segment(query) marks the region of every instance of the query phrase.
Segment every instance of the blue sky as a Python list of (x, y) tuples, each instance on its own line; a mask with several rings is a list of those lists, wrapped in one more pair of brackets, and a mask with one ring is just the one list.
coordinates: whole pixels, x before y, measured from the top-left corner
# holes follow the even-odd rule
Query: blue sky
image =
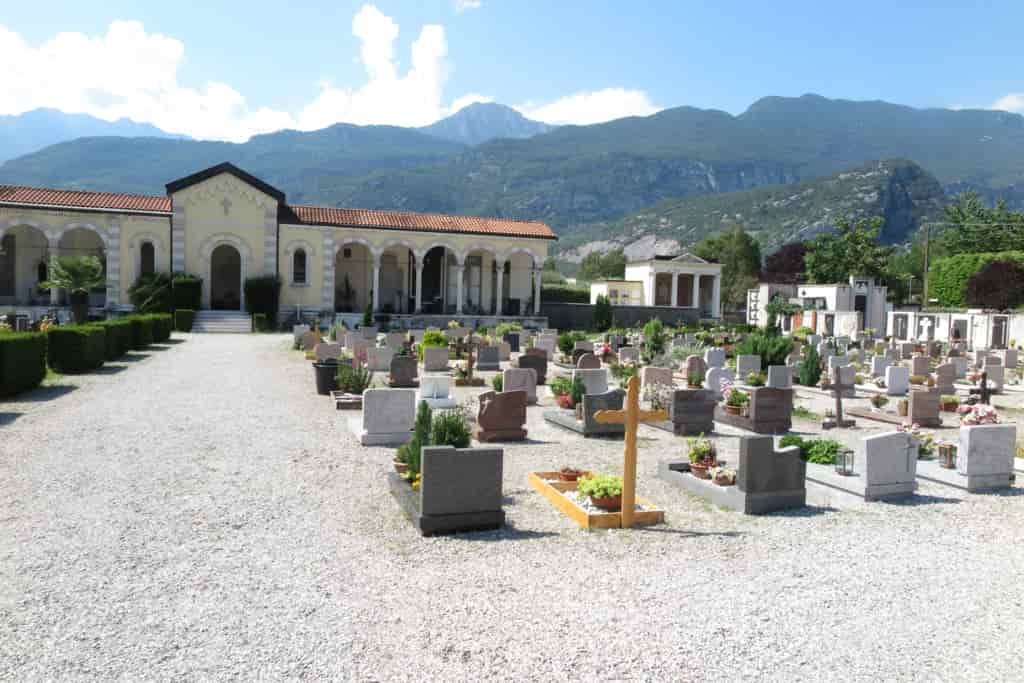
[(1000, 107), (1024, 112), (1024, 77), (1018, 63), (1024, 2), (990, 2), (984, 11), (967, 9), (964, 3), (884, 2), (586, 2), (515, 0), (442, 0), (354, 2), (228, 0), (206, 3), (52, 0), (45, 5), (18, 2), (0, 12), (0, 64), (8, 63), (0, 87), (0, 115), (46, 106), (111, 118), (123, 115), (198, 137), (241, 140), (253, 133), (285, 127), (315, 128), (337, 121), (423, 125), (475, 99), (490, 99), (515, 106), (529, 115), (554, 122), (591, 122), (685, 104), (739, 113), (761, 96), (812, 93), (855, 99), (880, 99), (918, 106)]

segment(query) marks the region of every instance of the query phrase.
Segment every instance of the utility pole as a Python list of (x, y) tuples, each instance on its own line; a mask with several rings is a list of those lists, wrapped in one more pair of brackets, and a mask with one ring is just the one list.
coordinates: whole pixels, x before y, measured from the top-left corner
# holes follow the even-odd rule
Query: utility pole
[(923, 282), (922, 307), (928, 306), (928, 276), (930, 249), (930, 236), (931, 224), (926, 221), (925, 226), (924, 261), (923, 266)]

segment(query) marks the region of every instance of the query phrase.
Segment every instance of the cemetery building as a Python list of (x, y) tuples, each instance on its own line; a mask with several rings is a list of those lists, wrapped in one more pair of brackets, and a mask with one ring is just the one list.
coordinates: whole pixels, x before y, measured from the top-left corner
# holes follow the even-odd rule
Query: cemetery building
[(546, 224), (535, 221), (299, 205), (289, 203), (284, 192), (226, 162), (168, 183), (164, 197), (0, 185), (0, 304), (38, 314), (66, 304), (65, 292), (40, 290), (52, 257), (63, 255), (96, 255), (104, 265), (106, 286), (92, 293), (90, 305), (94, 310), (130, 310), (128, 291), (140, 275), (157, 272), (187, 272), (203, 279), (202, 308), (236, 311), (245, 309), (243, 283), (250, 277), (277, 275), (282, 279), (281, 308), (330, 313), (361, 313), (369, 304), (374, 311), (395, 314), (537, 316), (540, 310), (541, 268), (555, 235)]
[(916, 310), (895, 310), (888, 313), (888, 329), (893, 338), (899, 341), (921, 341), (962, 342), (971, 348), (984, 349), (1006, 349), (1013, 342), (1019, 343), (1024, 337), (1024, 315), (978, 309)]
[(716, 319), (721, 317), (721, 265), (706, 261), (688, 252), (673, 256), (656, 256), (647, 260), (633, 261), (626, 263), (624, 280), (604, 280), (591, 283), (591, 303), (595, 303), (598, 295), (606, 295), (613, 306), (656, 306), (695, 309), (699, 318)]
[(850, 277), (848, 284), (791, 284), (763, 283), (747, 292), (747, 324), (763, 326), (768, 318), (766, 307), (774, 297), (781, 296), (791, 303), (797, 304), (801, 310), (790, 316), (781, 316), (778, 322), (785, 333), (801, 327), (808, 327), (816, 334), (827, 336), (852, 336), (855, 332), (867, 329), (874, 329), (880, 334), (885, 334), (888, 312), (891, 306), (887, 301), (887, 288), (876, 284), (872, 278)]

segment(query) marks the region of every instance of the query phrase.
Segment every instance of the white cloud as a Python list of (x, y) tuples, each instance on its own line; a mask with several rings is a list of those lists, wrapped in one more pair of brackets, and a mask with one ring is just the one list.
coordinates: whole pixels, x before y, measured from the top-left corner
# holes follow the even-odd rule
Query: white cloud
[(457, 13), (461, 13), (467, 10), (480, 8), (482, 5), (482, 0), (454, 0), (454, 8)]
[[(494, 98), (476, 93), (462, 94), (445, 107), (444, 91), (449, 73), (446, 36), (443, 25), (424, 25), (411, 45), (409, 65), (401, 72), (395, 50), (400, 26), (369, 3), (354, 15), (351, 31), (359, 46), (359, 60), (366, 72), (366, 81), (355, 87), (344, 87), (325, 80), (312, 100), (294, 112), (253, 105), (229, 84), (214, 79), (199, 85), (179, 83), (178, 72), (186, 57), (185, 45), (173, 37), (150, 32), (138, 21), (113, 21), (103, 35), (92, 36), (73, 32), (60, 33), (37, 45), (28, 45), (20, 35), (0, 24), (0, 63), (5, 69), (0, 81), (0, 114), (18, 114), (41, 107), (91, 115), (110, 121), (124, 117), (201, 139), (244, 141), (253, 135), (287, 128), (314, 130), (339, 122), (412, 126), (427, 125), (474, 102), (491, 102)], [(518, 107), (530, 117), (554, 123), (591, 123), (629, 115), (654, 113), (657, 109), (643, 91), (613, 88), (574, 94), (544, 105)], [(477, 0), (462, 0), (463, 10), (480, 6)]]
[(654, 104), (643, 90), (616, 88), (606, 88), (601, 90), (576, 93), (545, 104), (526, 103), (515, 108), (529, 118), (553, 124), (593, 124), (630, 116), (645, 116), (655, 113), (661, 109)]
[(1024, 93), (1010, 93), (997, 100), (991, 105), (991, 109), (1007, 111), (1013, 112), (1024, 113)]

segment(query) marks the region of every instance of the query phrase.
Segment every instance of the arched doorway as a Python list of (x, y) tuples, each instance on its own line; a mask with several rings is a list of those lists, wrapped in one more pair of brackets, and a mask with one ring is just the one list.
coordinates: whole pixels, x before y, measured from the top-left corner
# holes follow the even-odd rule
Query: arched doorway
[(210, 305), (213, 310), (241, 310), (241, 257), (239, 252), (234, 246), (227, 244), (221, 244), (214, 249), (211, 255), (210, 266)]

